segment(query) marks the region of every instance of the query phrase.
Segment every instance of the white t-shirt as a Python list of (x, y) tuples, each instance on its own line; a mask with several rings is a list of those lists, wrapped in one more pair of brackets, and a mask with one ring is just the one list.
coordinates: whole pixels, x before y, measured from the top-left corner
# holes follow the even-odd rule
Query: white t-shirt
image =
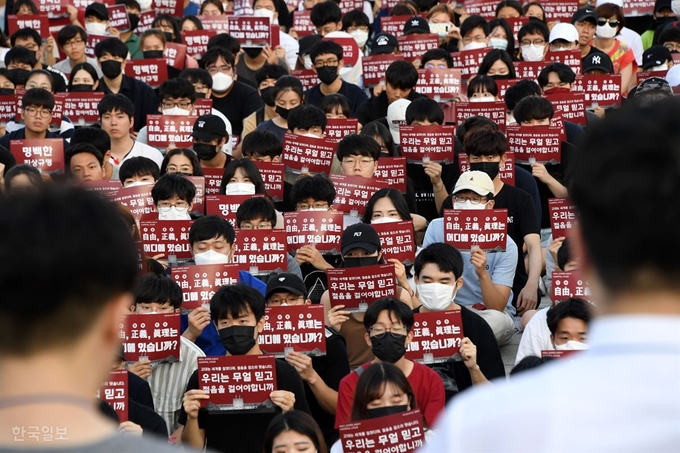
[(145, 157), (154, 161), (158, 165), (159, 169), (163, 160), (163, 156), (159, 150), (148, 145), (141, 143), (138, 141), (134, 141), (134, 144), (130, 152), (117, 164), (115, 162), (113, 158), (110, 158), (110, 162), (113, 168), (113, 171), (111, 179), (119, 179), (119, 170), (122, 163), (131, 158), (136, 157)]
[(516, 366), (524, 357), (533, 356), (541, 357), (541, 351), (554, 349), (553, 345), (550, 339), (550, 331), (547, 325), (547, 313), (550, 308), (545, 308), (536, 312), (525, 328), (520, 341), (516, 357), (515, 364)]

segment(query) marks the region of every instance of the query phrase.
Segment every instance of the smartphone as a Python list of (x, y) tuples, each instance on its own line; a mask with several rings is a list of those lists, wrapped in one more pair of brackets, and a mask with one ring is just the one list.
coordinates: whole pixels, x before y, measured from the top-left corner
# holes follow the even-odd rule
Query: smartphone
[(441, 36), (443, 35), (447, 35), (451, 24), (449, 23), (430, 23), (429, 25), (430, 33), (435, 34), (437, 34)]

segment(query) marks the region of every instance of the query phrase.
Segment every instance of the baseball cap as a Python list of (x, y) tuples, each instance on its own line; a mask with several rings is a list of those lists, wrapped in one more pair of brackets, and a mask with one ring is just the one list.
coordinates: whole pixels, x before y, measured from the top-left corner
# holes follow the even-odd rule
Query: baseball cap
[(341, 239), (341, 253), (344, 255), (351, 250), (358, 248), (366, 250), (369, 253), (373, 253), (380, 249), (380, 239), (378, 234), (374, 228), (369, 224), (363, 223), (357, 223), (347, 228), (343, 233)]
[(379, 33), (374, 37), (371, 48), (371, 54), (374, 55), (389, 54), (393, 53), (398, 46), (398, 42), (395, 36), (391, 34), (387, 33)]
[(671, 67), (667, 73), (665, 78), (671, 87), (674, 87), (680, 85), (680, 65), (673, 65), (675, 66)]
[(571, 21), (572, 25), (576, 22), (581, 22), (586, 20), (590, 20), (596, 25), (598, 20), (598, 16), (595, 10), (592, 8), (585, 7), (587, 8), (582, 8), (577, 10), (573, 15)]
[(400, 144), (399, 126), (402, 124), (406, 124), (406, 110), (412, 101), (405, 99), (400, 99), (393, 102), (388, 106), (386, 119), (395, 144)]
[(643, 54), (642, 62), (642, 66), (644, 70), (649, 69), (653, 67), (662, 65), (668, 60), (672, 60), (672, 56), (670, 50), (664, 46), (660, 45), (655, 45), (646, 50)]
[(464, 190), (470, 190), (481, 196), (487, 196), (489, 193), (494, 194), (494, 185), (489, 175), (481, 171), (468, 171), (461, 174), (454, 188), (453, 193), (454, 194)]
[(670, 10), (672, 10), (671, 4), (671, 0), (656, 0), (654, 8), (654, 13), (656, 13), (660, 10), (664, 8), (666, 8)]
[(644, 95), (653, 94), (673, 95), (673, 93), (670, 85), (665, 79), (657, 77), (652, 77), (641, 82), (636, 88), (635, 95), (636, 98)]
[(196, 138), (200, 140), (209, 141), (219, 137), (223, 137), (227, 135), (227, 133), (224, 121), (218, 116), (209, 114), (198, 117), (193, 127), (192, 137)]
[(299, 48), (298, 55), (302, 56), (306, 55), (310, 53), (312, 47), (317, 43), (322, 40), (322, 36), (315, 34), (311, 34), (301, 38), (299, 41)]
[(579, 35), (577, 30), (574, 25), (567, 23), (557, 23), (553, 28), (549, 36), (549, 42), (551, 43), (556, 40), (560, 39), (571, 43), (575, 42), (579, 40)]
[(406, 21), (403, 28), (403, 34), (407, 35), (415, 33), (419, 33), (430, 34), (430, 29), (427, 20), (420, 16), (413, 16)]
[(107, 7), (104, 4), (95, 2), (91, 4), (86, 7), (84, 17), (93, 16), (100, 20), (109, 20), (109, 16)]
[(291, 273), (279, 273), (271, 276), (266, 286), (265, 299), (269, 299), (272, 294), (279, 292), (288, 292), (298, 296), (307, 296), (307, 289), (304, 283), (300, 277)]
[(613, 65), (611, 59), (607, 54), (597, 51), (599, 52), (594, 52), (586, 56), (582, 61), (582, 68), (583, 74), (590, 70), (600, 70), (604, 72), (609, 74), (613, 74), (614, 70)]

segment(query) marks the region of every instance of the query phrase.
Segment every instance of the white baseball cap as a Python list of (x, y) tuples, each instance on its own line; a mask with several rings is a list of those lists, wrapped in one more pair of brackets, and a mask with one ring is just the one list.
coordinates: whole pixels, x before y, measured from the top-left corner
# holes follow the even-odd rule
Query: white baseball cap
[(672, 87), (680, 85), (680, 65), (674, 65), (674, 66), (670, 68), (666, 74), (665, 78), (668, 83)]
[(572, 43), (579, 40), (579, 35), (578, 31), (575, 26), (569, 23), (557, 23), (553, 28), (550, 33), (549, 38), (549, 42), (551, 43), (556, 40), (559, 39)]
[(406, 123), (406, 111), (411, 102), (409, 99), (400, 99), (393, 102), (388, 106), (386, 119), (389, 126), (390, 132), (396, 145), (400, 145), (399, 126)]
[(468, 171), (461, 174), (457, 182), (453, 191), (453, 195), (464, 190), (469, 190), (474, 192), (481, 196), (487, 196), (489, 193), (494, 194), (494, 187), (493, 182), (487, 173), (480, 171)]

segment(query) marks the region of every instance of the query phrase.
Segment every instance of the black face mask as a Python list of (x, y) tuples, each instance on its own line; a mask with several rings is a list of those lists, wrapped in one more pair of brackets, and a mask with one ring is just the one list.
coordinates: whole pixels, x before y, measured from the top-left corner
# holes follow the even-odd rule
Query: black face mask
[(477, 162), (473, 163), (470, 163), (470, 171), (481, 171), (487, 174), (493, 182), (493, 180), (497, 176), (499, 172), (500, 162)]
[(268, 87), (266, 88), (260, 89), (260, 94), (262, 99), (265, 104), (271, 107), (275, 106), (275, 102), (272, 95), (273, 93), (273, 87)]
[(197, 143), (193, 144), (193, 148), (200, 160), (205, 161), (209, 161), (213, 159), (217, 154), (217, 149), (216, 145)]
[(488, 76), (495, 80), (507, 80), (511, 79), (510, 73), (506, 75), (496, 75)]
[(15, 86), (21, 85), (25, 85), (31, 71), (24, 69), (18, 68), (14, 69), (8, 70), (8, 74), (10, 79)]
[(338, 76), (338, 67), (334, 66), (325, 66), (317, 69), (317, 75), (320, 81), (325, 84), (328, 85), (335, 81)]
[(370, 337), (372, 345), (372, 351), (375, 356), (383, 362), (394, 364), (405, 355), (406, 349), (405, 343), (406, 337), (405, 335), (394, 336), (389, 332), (385, 332), (380, 339), (376, 336)]
[(136, 29), (138, 25), (140, 20), (140, 16), (135, 14), (129, 13), (128, 12), (128, 16), (130, 24), (130, 31), (132, 31)]
[(277, 106), (275, 110), (278, 115), (282, 118), (287, 120), (289, 114), (291, 109), (287, 109), (280, 106)]
[(380, 264), (377, 256), (375, 257), (358, 257), (356, 258), (352, 257), (348, 257), (343, 259), (345, 268), (351, 268), (369, 266)]
[(409, 409), (407, 405), (400, 405), (398, 406), (389, 406), (370, 409), (367, 409), (368, 416), (372, 419), (387, 416), (405, 412)]
[(230, 355), (244, 355), (253, 348), (256, 344), (254, 337), (255, 326), (232, 326), (218, 330), (221, 343)]
[(145, 51), (144, 50), (143, 55), (145, 59), (158, 58), (163, 58), (164, 54), (162, 50), (151, 50), (149, 51)]
[(114, 60), (107, 60), (101, 62), (101, 66), (102, 72), (106, 78), (111, 79), (115, 79), (121, 74), (122, 70), (122, 63), (118, 61)]
[(15, 94), (15, 90), (10, 88), (0, 88), (0, 95), (13, 95)]
[(206, 98), (206, 93), (202, 92), (196, 92), (195, 95), (196, 93), (196, 98), (200, 98), (202, 99)]
[(88, 84), (76, 84), (72, 85), (69, 91), (72, 92), (92, 92), (94, 87), (94, 85)]
[(247, 48), (243, 48), (244, 52), (251, 58), (255, 58), (259, 56), (262, 52), (263, 48), (255, 48), (249, 47)]
[(659, 27), (674, 21), (676, 20), (676, 16), (672, 16), (670, 17), (664, 17), (654, 18), (654, 20), (656, 27)]
[(166, 42), (174, 42), (173, 34), (170, 32), (165, 32), (163, 33), (166, 39)]

